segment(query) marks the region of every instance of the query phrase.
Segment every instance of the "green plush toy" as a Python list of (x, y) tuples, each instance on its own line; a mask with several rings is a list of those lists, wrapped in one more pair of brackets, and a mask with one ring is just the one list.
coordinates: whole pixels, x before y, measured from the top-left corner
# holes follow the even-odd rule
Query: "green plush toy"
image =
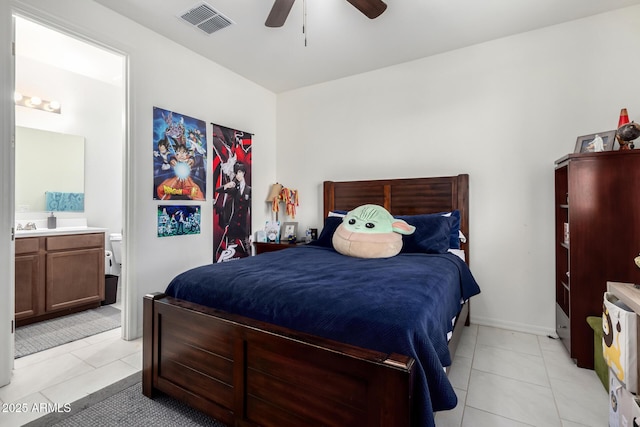
[(408, 224), (404, 221), (395, 218), (382, 206), (367, 204), (358, 207), (347, 213), (333, 235), (332, 242), (335, 250), (344, 255), (362, 258), (385, 258), (397, 255), (402, 248), (402, 235), (409, 235), (415, 231), (415, 227)]

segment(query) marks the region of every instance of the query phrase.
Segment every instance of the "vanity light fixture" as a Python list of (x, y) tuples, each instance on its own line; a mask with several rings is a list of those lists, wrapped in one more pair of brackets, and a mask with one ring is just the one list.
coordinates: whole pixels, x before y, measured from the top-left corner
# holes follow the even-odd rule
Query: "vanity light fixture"
[(54, 100), (52, 101), (45, 100), (39, 97), (35, 96), (31, 97), (22, 95), (16, 91), (14, 95), (15, 104), (21, 106), (34, 109), (60, 114), (61, 112), (61, 106), (59, 102)]

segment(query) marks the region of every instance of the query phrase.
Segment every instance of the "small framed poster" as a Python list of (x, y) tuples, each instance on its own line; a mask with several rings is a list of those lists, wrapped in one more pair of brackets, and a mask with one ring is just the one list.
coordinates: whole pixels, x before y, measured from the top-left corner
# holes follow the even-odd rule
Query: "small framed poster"
[(280, 225), (279, 221), (267, 221), (265, 226), (266, 242), (279, 242), (280, 236), (279, 237), (280, 231)]

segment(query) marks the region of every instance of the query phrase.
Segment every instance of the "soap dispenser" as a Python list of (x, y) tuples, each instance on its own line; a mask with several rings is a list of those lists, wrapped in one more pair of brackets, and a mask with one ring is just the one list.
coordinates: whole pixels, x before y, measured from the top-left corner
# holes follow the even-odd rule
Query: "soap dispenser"
[(52, 211), (51, 214), (47, 219), (48, 219), (47, 224), (47, 228), (50, 229), (55, 229), (57, 224), (57, 219), (54, 215)]

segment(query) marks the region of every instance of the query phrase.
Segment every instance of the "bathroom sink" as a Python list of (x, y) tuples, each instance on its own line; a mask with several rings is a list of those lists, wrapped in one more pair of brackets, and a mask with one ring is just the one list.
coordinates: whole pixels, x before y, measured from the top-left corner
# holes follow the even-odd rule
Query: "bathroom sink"
[(67, 227), (59, 227), (54, 229), (40, 228), (33, 230), (16, 230), (15, 233), (16, 237), (21, 237), (44, 236), (64, 234), (78, 234), (99, 232), (103, 232), (107, 231), (107, 229), (95, 227), (81, 226), (71, 226)]

